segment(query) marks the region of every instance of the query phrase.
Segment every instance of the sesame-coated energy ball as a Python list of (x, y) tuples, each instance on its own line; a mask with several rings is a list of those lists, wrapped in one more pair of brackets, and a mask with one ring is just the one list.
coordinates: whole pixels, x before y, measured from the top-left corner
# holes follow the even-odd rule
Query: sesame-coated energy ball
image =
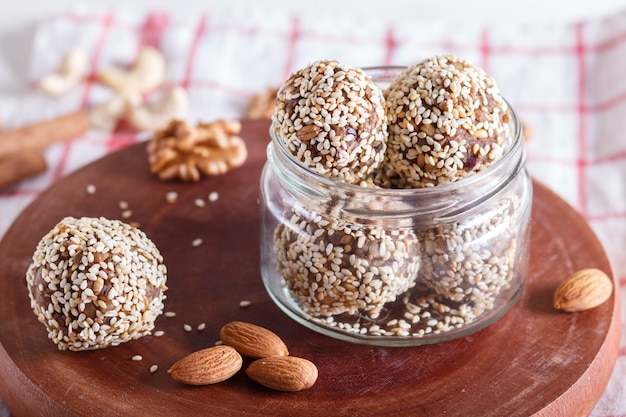
[(489, 166), (502, 156), (507, 143), (509, 110), (499, 91), (494, 80), (481, 69), (464, 60), (451, 55), (443, 55), (430, 58), (411, 66), (398, 75), (386, 91), (386, 109), (389, 125), (388, 158), (397, 172), (415, 187), (425, 187), (453, 182), (474, 174)]
[(163, 259), (155, 245), (141, 230), (119, 221), (102, 218), (77, 218), (67, 217), (60, 222), (39, 241), (26, 276), (26, 280), (32, 309), (48, 331), (48, 336), (60, 350), (90, 350), (112, 346), (147, 335), (154, 327), (154, 321), (162, 313), (166, 287), (166, 270)]
[(282, 85), (277, 94), (276, 109), (272, 119), (273, 131), (277, 138), (283, 142), (289, 152), (305, 165), (324, 176), (355, 184), (362, 180), (382, 162), (386, 149), (387, 132), (383, 93), (368, 75), (360, 69), (345, 66), (334, 60), (320, 60), (312, 63), (296, 72)]
[(296, 213), (295, 209), (288, 222), (279, 224), (274, 232), (274, 249), (277, 268), (291, 294), (306, 314), (319, 317), (343, 314), (356, 315), (362, 312), (373, 318), (377, 318), (385, 304), (392, 302), (415, 284), (420, 265), (420, 244), (412, 230), (385, 230), (375, 227), (368, 228), (322, 215)]

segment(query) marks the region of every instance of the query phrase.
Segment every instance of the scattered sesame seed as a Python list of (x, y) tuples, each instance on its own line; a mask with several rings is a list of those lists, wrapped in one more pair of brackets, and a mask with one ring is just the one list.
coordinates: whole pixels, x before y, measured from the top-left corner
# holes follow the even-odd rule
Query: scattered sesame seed
[(165, 194), (165, 198), (166, 202), (170, 203), (174, 203), (177, 201), (178, 197), (178, 193), (175, 191), (170, 191)]
[(158, 369), (158, 365), (154, 364), (150, 367), (150, 373), (155, 373)]
[(242, 300), (241, 302), (240, 300), (239, 306), (243, 308), (249, 307), (251, 304), (251, 302), (247, 300)]
[(144, 358), (140, 355), (134, 355), (131, 359), (131, 360), (136, 361), (140, 361)]
[(96, 192), (96, 186), (93, 184), (89, 184), (86, 186), (86, 190), (87, 194), (95, 194)]
[(176, 313), (172, 311), (168, 311), (164, 313), (165, 316), (169, 318), (177, 316), (176, 315)]
[(163, 336), (165, 332), (162, 330), (157, 330), (159, 331), (155, 331), (154, 334), (155, 337), (159, 337)]
[(121, 210), (125, 210), (129, 208), (129, 204), (126, 201), (122, 200), (118, 202), (118, 206)]
[(203, 199), (199, 198), (198, 198), (194, 200), (194, 202), (195, 206), (200, 207), (205, 207), (205, 201)]
[(198, 247), (202, 245), (203, 244), (203, 240), (201, 238), (197, 238), (192, 241), (192, 246), (194, 247)]
[(133, 213), (132, 212), (131, 210), (124, 210), (121, 214), (121, 216), (123, 219), (127, 219), (131, 217)]
[(208, 199), (210, 202), (214, 202), (218, 200), (219, 198), (219, 193), (215, 191), (213, 191), (208, 195)]
[(184, 324), (183, 328), (186, 332), (190, 332), (192, 329), (192, 327), (188, 324)]
[(197, 326), (197, 330), (200, 331), (204, 330), (206, 328), (206, 324), (205, 323), (201, 323)]
[(215, 346), (219, 346), (224, 344), (222, 340), (219, 340), (214, 343)]

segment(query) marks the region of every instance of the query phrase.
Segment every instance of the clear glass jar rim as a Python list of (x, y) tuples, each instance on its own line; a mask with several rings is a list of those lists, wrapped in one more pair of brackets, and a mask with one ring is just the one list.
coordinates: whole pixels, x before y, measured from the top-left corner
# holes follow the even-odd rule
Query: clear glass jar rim
[(286, 149), (285, 143), (276, 137), (273, 126), (270, 126), (269, 132), (272, 142), (267, 146), (277, 145), (280, 153), (290, 161), (290, 168), (302, 176), (309, 177), (313, 181), (318, 183), (325, 187), (343, 189), (348, 192), (355, 193), (379, 193), (383, 195), (394, 195), (400, 197), (404, 196), (442, 194), (449, 193), (485, 180), (489, 176), (497, 169), (503, 165), (510, 164), (512, 159), (516, 156), (524, 162), (523, 143), (521, 123), (515, 111), (505, 99), (510, 112), (513, 128), (511, 132), (512, 142), (505, 150), (501, 158), (486, 169), (459, 181), (442, 184), (431, 187), (399, 189), (391, 188), (369, 188), (329, 178), (308, 168)]

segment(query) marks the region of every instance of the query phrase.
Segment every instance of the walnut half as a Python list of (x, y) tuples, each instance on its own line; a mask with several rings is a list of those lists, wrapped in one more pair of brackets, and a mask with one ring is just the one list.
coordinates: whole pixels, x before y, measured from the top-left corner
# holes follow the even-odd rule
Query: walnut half
[(147, 146), (148, 159), (151, 172), (157, 174), (160, 179), (169, 180), (198, 181), (202, 174), (211, 176), (224, 174), (229, 170), (243, 165), (247, 157), (247, 149), (245, 143), (238, 135), (241, 130), (241, 123), (237, 121), (228, 121), (220, 120), (210, 123), (198, 123), (196, 127), (189, 126), (185, 121), (177, 120), (172, 120), (164, 129), (155, 131)]

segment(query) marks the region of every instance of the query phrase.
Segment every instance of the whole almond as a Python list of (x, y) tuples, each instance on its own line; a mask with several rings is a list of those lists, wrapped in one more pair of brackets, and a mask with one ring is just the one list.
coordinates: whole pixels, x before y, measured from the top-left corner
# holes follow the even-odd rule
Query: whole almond
[(233, 321), (223, 326), (220, 331), (220, 337), (223, 343), (233, 347), (242, 355), (252, 358), (261, 358), (273, 356), (285, 356), (289, 354), (287, 347), (280, 337), (271, 331), (263, 327), (249, 323), (238, 321)]
[(595, 268), (589, 268), (577, 271), (570, 276), (557, 287), (553, 297), (553, 304), (556, 309), (568, 312), (577, 312), (586, 310), (597, 307), (609, 299), (613, 290), (613, 281), (602, 271)]
[(172, 365), (168, 372), (176, 380), (183, 383), (191, 385), (204, 385), (213, 384), (224, 381), (234, 375), (241, 369), (243, 362), (241, 355), (233, 348), (229, 346), (219, 345), (213, 347), (200, 350), (189, 354)]
[(302, 358), (290, 356), (276, 356), (256, 360), (249, 365), (245, 372), (251, 379), (260, 384), (269, 388), (282, 391), (297, 391), (309, 388), (316, 382), (318, 375), (318, 368), (311, 362)]

